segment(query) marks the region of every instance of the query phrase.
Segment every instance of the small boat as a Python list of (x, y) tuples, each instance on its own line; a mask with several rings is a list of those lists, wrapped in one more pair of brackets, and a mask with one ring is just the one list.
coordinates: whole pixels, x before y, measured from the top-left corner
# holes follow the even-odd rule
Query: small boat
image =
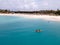
[(39, 29), (34, 32), (41, 32), (41, 30)]

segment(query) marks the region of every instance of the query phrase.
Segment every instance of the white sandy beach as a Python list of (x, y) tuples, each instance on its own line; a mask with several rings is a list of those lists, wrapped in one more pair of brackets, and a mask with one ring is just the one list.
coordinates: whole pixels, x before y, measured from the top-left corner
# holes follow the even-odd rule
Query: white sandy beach
[(0, 12), (0, 16), (16, 16), (20, 17), (18, 16), (31, 19), (41, 19), (51, 21), (60, 21), (60, 16), (52, 16), (46, 15), (42, 15), (38, 14), (40, 15), (34, 14), (1, 14)]

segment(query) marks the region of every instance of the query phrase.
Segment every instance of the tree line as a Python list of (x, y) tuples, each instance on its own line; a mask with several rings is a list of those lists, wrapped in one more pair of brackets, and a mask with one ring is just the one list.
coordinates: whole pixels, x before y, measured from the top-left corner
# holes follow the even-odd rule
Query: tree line
[(7, 10), (1, 9), (0, 8), (0, 13), (22, 13), (33, 14), (51, 14), (60, 15), (60, 10), (59, 9), (55, 10), (46, 10), (34, 11), (13, 11), (9, 10), (5, 9)]

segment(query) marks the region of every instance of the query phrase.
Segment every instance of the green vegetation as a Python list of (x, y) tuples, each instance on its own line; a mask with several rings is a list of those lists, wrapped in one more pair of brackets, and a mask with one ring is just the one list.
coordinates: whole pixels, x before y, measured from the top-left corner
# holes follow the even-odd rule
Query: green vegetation
[(33, 14), (49, 14), (60, 15), (60, 10), (58, 8), (55, 12), (55, 10), (46, 10), (34, 11), (12, 11), (5, 9), (7, 10), (1, 9), (0, 8), (0, 13), (22, 13)]
[(57, 10), (55, 14), (60, 15), (60, 10)]
[(11, 13), (11, 11), (9, 10), (4, 10), (0, 9), (0, 13)]

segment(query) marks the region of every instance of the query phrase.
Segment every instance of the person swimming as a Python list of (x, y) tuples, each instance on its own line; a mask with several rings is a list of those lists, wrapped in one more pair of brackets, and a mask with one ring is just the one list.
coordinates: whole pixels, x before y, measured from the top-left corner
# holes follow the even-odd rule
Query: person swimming
[(41, 32), (41, 30), (39, 29), (37, 30), (35, 31), (37, 32)]

